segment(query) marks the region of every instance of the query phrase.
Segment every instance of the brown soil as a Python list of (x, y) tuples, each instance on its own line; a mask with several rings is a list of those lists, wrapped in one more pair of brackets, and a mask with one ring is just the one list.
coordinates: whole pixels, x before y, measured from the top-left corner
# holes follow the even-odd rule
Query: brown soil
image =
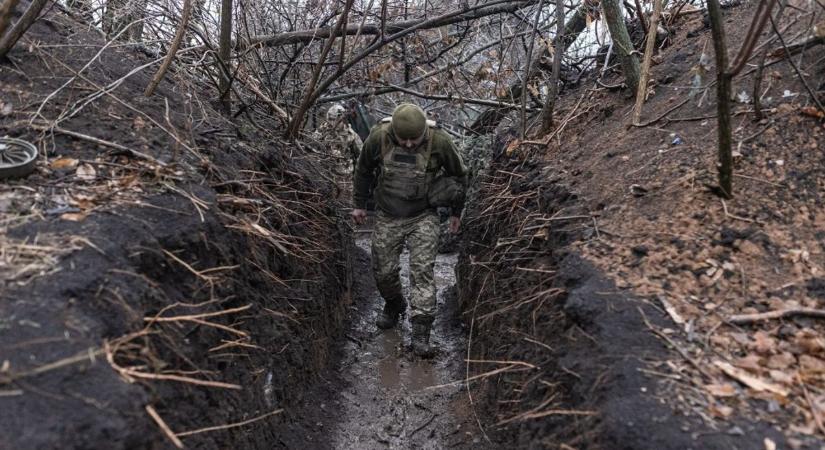
[[(821, 122), (802, 113), (810, 98), (786, 61), (766, 68), (766, 119), (754, 122), (750, 104), (735, 105), (735, 198), (723, 203), (708, 187), (715, 184), (715, 87), (673, 111), (687, 96), (694, 67), (710, 34), (697, 14), (676, 23), (672, 44), (660, 53), (661, 63), (654, 66), (655, 92), (645, 105), (642, 121), (660, 119), (643, 127), (628, 127), (633, 100), (624, 92), (601, 88), (588, 81), (564, 94), (557, 116), (564, 127), (543, 146), (502, 138), (494, 151), (497, 158), (468, 217), (467, 251), (459, 270), (465, 321), (476, 329), (471, 338), (473, 358), (518, 362), (476, 386), (486, 396), (485, 425), (529, 448), (539, 440), (547, 447), (608, 448), (763, 448), (765, 438), (784, 447), (819, 447), (825, 437), (815, 423), (822, 414), (823, 327), (818, 319), (796, 318), (735, 327), (724, 322), (733, 315), (800, 306), (821, 308), (825, 217), (822, 213), (825, 128)], [(737, 47), (753, 10), (744, 6), (726, 10), (730, 47)], [(719, 362), (728, 362), (753, 377), (788, 391), (788, 395), (756, 390), (722, 372)], [(808, 74), (823, 73), (825, 51), (821, 46), (805, 53), (803, 68)], [(736, 78), (735, 93), (752, 90), (752, 74)], [(483, 373), (489, 367), (475, 367), (471, 374)], [(783, 97), (784, 90), (800, 95)], [(605, 84), (621, 82), (618, 76)]]

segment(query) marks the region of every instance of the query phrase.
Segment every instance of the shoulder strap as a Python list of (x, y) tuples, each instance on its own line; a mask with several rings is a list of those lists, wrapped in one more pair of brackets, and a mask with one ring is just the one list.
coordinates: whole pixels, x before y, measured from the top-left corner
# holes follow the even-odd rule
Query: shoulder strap
[(382, 121), (381, 125), (379, 125), (382, 134), (381, 139), (381, 159), (384, 160), (392, 148), (392, 143), (390, 142), (389, 131), (389, 123)]

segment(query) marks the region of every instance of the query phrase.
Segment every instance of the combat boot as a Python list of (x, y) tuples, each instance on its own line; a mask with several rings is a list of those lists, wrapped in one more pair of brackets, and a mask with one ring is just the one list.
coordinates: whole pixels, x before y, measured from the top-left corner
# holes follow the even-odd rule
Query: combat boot
[(395, 327), (399, 321), (399, 317), (403, 308), (396, 308), (392, 307), (386, 303), (376, 322), (377, 327), (381, 329), (390, 329)]
[(434, 351), (429, 343), (430, 334), (431, 320), (412, 320), (412, 334), (411, 343), (414, 354), (422, 358), (430, 358), (434, 356)]

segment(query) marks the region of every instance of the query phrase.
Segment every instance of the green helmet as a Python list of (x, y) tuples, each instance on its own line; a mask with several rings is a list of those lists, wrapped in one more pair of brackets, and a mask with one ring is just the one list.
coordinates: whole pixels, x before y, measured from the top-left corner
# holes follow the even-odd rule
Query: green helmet
[(408, 103), (404, 103), (395, 108), (392, 115), (392, 129), (396, 137), (400, 139), (416, 139), (423, 135), (427, 128), (427, 124), (426, 113), (420, 107)]

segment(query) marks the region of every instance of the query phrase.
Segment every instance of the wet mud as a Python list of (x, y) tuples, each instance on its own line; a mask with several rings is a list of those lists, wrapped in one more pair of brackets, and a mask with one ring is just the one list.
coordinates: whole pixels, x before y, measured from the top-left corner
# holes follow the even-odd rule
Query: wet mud
[[(430, 341), (438, 349), (434, 359), (423, 360), (413, 355), (409, 347), (411, 333), (408, 317), (403, 317), (399, 326), (391, 330), (379, 330), (374, 323), (384, 303), (376, 289), (370, 266), (370, 233), (358, 233), (356, 243), (353, 288), (355, 301), (350, 309), (347, 330), (336, 350), (336, 362), (299, 410), (294, 412), (289, 423), (283, 424), (282, 444), (287, 448), (296, 448), (307, 444), (320, 448), (343, 449), (372, 449), (401, 448), (431, 449), (450, 448), (486, 448), (488, 444), (475, 419), (463, 381), (466, 346), (465, 332), (456, 316), (458, 311), (454, 289), (457, 254), (439, 254), (435, 268), (436, 274), (438, 310)], [(406, 250), (402, 256), (402, 282), (406, 296), (409, 288), (408, 271), (408, 254)]]

